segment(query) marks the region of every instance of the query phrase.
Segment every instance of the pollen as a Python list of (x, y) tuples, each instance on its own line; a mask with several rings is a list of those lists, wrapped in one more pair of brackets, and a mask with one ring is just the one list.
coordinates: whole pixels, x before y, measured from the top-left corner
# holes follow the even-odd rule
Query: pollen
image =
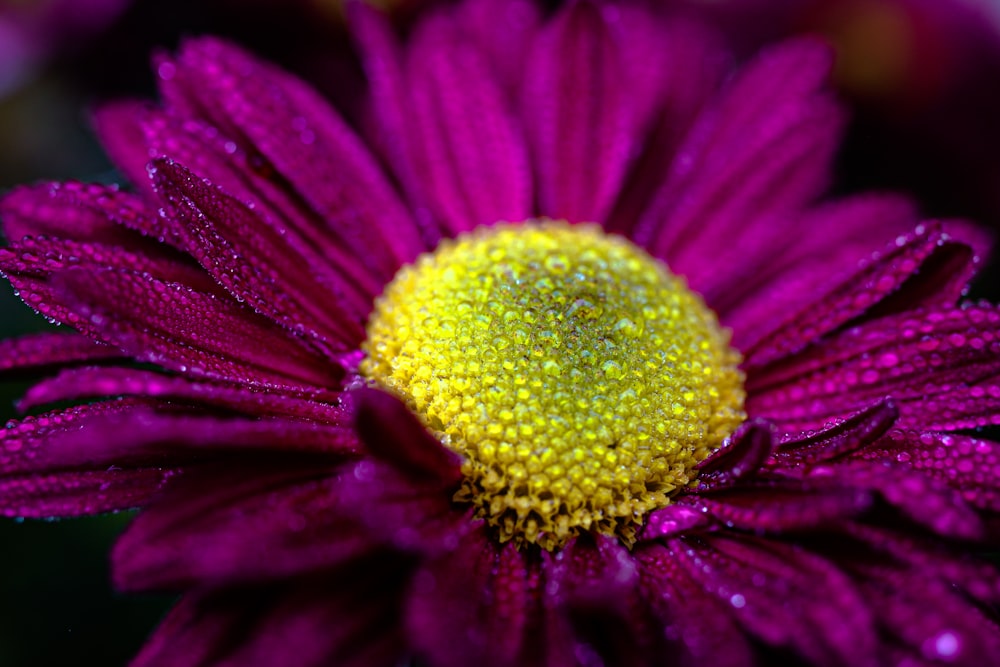
[(462, 455), (464, 479), (454, 500), (472, 504), (501, 540), (556, 549), (584, 531), (611, 534), (631, 545), (647, 513), (667, 505), (675, 492), (696, 482), (696, 467), (745, 419), (740, 355), (729, 345), (729, 335), (703, 301), (662, 264), (625, 239), (603, 233), (599, 227), (546, 220), (497, 224), (448, 241), (400, 270), (376, 303), (368, 324), (361, 374), (403, 399), (442, 443)]

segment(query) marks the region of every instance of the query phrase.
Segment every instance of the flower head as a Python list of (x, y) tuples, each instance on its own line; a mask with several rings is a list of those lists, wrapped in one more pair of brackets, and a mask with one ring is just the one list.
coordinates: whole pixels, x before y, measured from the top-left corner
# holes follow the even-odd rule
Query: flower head
[(9, 247), (0, 252), (0, 266), (29, 306), (79, 331), (5, 342), (5, 369), (66, 368), (28, 391), (21, 407), (95, 399), (12, 422), (0, 441), (0, 511), (13, 517), (67, 516), (144, 506), (113, 552), (116, 583), (125, 590), (167, 589), (186, 593), (136, 660), (136, 665), (394, 664), (413, 659), (430, 665), (749, 664), (772, 657), (826, 665), (981, 663), (1000, 649), (1000, 632), (988, 609), (1000, 600), (998, 572), (964, 552), (986, 542), (1000, 500), (999, 444), (955, 431), (999, 422), (997, 308), (959, 302), (986, 242), (971, 226), (916, 220), (908, 202), (885, 194), (819, 202), (843, 118), (825, 86), (831, 58), (825, 45), (806, 39), (774, 47), (729, 79), (712, 35), (697, 25), (632, 6), (577, 1), (548, 16), (528, 1), (468, 0), (426, 16), (402, 45), (373, 11), (356, 4), (352, 16), (371, 88), (364, 139), (304, 83), (224, 42), (197, 38), (157, 63), (164, 106), (125, 102), (98, 114), (101, 137), (138, 192), (75, 183), (22, 187), (0, 204)]

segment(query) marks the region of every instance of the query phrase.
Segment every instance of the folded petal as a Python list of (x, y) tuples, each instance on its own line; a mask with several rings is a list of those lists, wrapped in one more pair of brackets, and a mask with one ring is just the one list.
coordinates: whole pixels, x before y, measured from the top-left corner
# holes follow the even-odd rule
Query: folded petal
[(784, 480), (771, 480), (744, 484), (733, 488), (701, 494), (686, 501), (720, 523), (733, 528), (759, 533), (814, 530), (860, 514), (872, 505), (872, 496), (865, 489), (826, 484), (819, 480), (814, 483), (801, 483)]
[(771, 425), (761, 420), (752, 420), (744, 423), (730, 436), (725, 440), (721, 446), (698, 464), (699, 474), (699, 490), (719, 488), (732, 485), (742, 478), (756, 474), (771, 454), (773, 447), (774, 431)]
[(808, 432), (804, 434), (787, 434), (776, 447), (769, 462), (770, 466), (788, 473), (795, 469), (842, 457), (878, 441), (895, 423), (899, 415), (898, 409), (891, 400), (880, 401), (850, 417), (817, 432)]
[(370, 453), (417, 480), (427, 481), (445, 486), (457, 483), (461, 476), (460, 457), (443, 446), (399, 399), (385, 392), (372, 389), (357, 390), (351, 395), (356, 408), (356, 420), (357, 432)]

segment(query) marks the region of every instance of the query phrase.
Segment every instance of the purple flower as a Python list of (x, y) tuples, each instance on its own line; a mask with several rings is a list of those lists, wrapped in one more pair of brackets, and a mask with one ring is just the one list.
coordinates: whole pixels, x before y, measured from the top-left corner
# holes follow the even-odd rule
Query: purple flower
[(1000, 651), (1000, 635), (991, 610), (1000, 599), (998, 572), (966, 554), (993, 544), (1000, 493), (1000, 444), (958, 432), (1000, 422), (998, 309), (960, 301), (988, 241), (969, 224), (916, 221), (909, 202), (883, 193), (821, 201), (844, 117), (826, 87), (830, 51), (811, 39), (776, 45), (731, 77), (709, 31), (632, 5), (576, 2), (547, 17), (529, 1), (468, 0), (424, 17), (402, 45), (373, 10), (354, 4), (352, 20), (370, 82), (369, 107), (360, 134), (299, 80), (219, 40), (197, 38), (157, 63), (163, 107), (123, 101), (98, 113), (98, 132), (137, 192), (73, 182), (15, 189), (0, 205), (9, 246), (0, 252), (0, 267), (29, 306), (80, 333), (48, 333), (4, 342), (0, 363), (5, 371), (62, 370), (28, 390), (21, 408), (88, 400), (10, 423), (0, 439), (0, 513), (16, 517), (76, 516), (142, 506), (112, 554), (116, 583), (122, 590), (184, 592), (134, 665), (637, 665), (747, 665), (770, 660), (824, 665), (985, 664)]

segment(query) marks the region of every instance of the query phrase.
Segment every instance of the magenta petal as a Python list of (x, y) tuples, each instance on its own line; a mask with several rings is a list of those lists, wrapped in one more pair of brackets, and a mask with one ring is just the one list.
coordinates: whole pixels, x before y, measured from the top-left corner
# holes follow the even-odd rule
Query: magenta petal
[[(531, 617), (537, 612), (534, 585), (538, 586), (537, 573), (532, 577), (525, 553), (509, 543), (501, 548), (483, 532), (476, 530), (465, 535), (454, 550), (428, 562), (414, 574), (406, 609), (406, 627), (417, 653), (438, 667), (464, 667), (471, 664), (494, 667), (525, 663), (526, 658), (521, 656)], [(455, 632), (455, 619), (461, 619), (463, 632)]]
[(742, 478), (756, 473), (771, 454), (773, 446), (774, 430), (770, 424), (761, 420), (751, 420), (741, 425), (736, 432), (727, 438), (719, 448), (698, 464), (700, 489), (714, 489), (730, 485)]
[(775, 480), (768, 482), (751, 483), (720, 491), (713, 491), (690, 498), (690, 503), (705, 511), (718, 522), (737, 529), (758, 532), (784, 532), (816, 529), (862, 513), (872, 505), (872, 495), (863, 489), (817, 483), (804, 485), (797, 482)]
[[(7, 277), (25, 303), (47, 318), (76, 328), (99, 340), (103, 339), (92, 333), (93, 323), (85, 321), (73, 306), (73, 299), (67, 297), (59, 286), (60, 276), (69, 269), (100, 271), (112, 267), (156, 277), (163, 280), (179, 282), (210, 293), (216, 293), (217, 287), (206, 274), (195, 267), (179, 261), (179, 257), (152, 248), (129, 250), (97, 243), (72, 241), (43, 237), (39, 238), (25, 237), (16, 245), (0, 249), (0, 269)], [(114, 347), (119, 347), (104, 340)]]
[[(7, 422), (6, 428), (0, 431), (0, 475), (8, 475), (41, 470), (52, 470), (75, 466), (88, 461), (92, 456), (82, 451), (86, 446), (69, 448), (70, 457), (63, 462), (61, 452), (50, 453), (50, 442), (66, 436), (79, 438), (100, 450), (107, 444), (99, 439), (90, 439), (88, 431), (82, 427), (105, 418), (130, 417), (129, 413), (145, 409), (141, 403), (131, 400), (96, 403), (58, 410)], [(110, 457), (98, 456), (98, 467), (106, 468)]]
[(530, 44), (537, 32), (543, 19), (539, 6), (530, 0), (470, 0), (460, 4), (455, 14), (459, 30), (468, 35), (470, 40), (481, 50), (498, 82), (503, 86), (509, 98), (514, 100), (522, 82), (524, 70), (528, 62)]
[(750, 376), (748, 408), (751, 412), (780, 422), (787, 427), (808, 427), (891, 395), (900, 410), (900, 426), (937, 429), (962, 427), (948, 425), (949, 421), (988, 415), (1000, 402), (991, 388), (1000, 372), (1000, 362), (995, 358), (1000, 342), (994, 333), (1000, 321), (1000, 311), (986, 304), (959, 308), (917, 310), (864, 323)]
[(405, 473), (417, 479), (434, 481), (443, 485), (456, 484), (461, 477), (460, 458), (435, 439), (417, 418), (400, 400), (385, 392), (371, 389), (364, 389), (353, 392), (356, 407), (356, 421), (358, 434), (370, 452)]
[(114, 186), (67, 182), (18, 187), (4, 196), (0, 203), (0, 218), (3, 222), (3, 231), (9, 242), (16, 243), (26, 236), (47, 235), (79, 241), (113, 245), (135, 241), (137, 237), (122, 227), (148, 234), (160, 226), (155, 216), (147, 210), (144, 201), (134, 194), (120, 191)]
[(263, 607), (261, 616), (250, 635), (240, 635), (231, 654), (217, 663), (218, 667), (245, 667), (249, 665), (284, 665), (289, 667), (396, 667), (407, 662), (409, 651), (401, 632), (398, 593), (403, 584), (404, 563), (385, 560), (362, 565), (353, 572), (343, 574), (326, 581), (306, 581), (283, 590), (280, 598)]
[(852, 581), (833, 564), (809, 552), (781, 542), (744, 536), (727, 538), (720, 535), (700, 540), (676, 539), (669, 543), (671, 556), (711, 595), (730, 607), (733, 618), (749, 633), (765, 644), (791, 649), (814, 665), (875, 665), (876, 638), (873, 619), (864, 597)]
[(889, 436), (858, 452), (854, 456), (868, 460), (893, 462), (913, 468), (957, 490), (966, 501), (976, 507), (994, 512), (1000, 511), (1000, 480), (995, 472), (1000, 462), (1000, 443), (967, 436), (942, 433), (926, 433), (914, 431), (892, 431)]
[(929, 579), (919, 570), (887, 570), (883, 568), (872, 568), (865, 571), (867, 578), (863, 591), (884, 633), (910, 648), (914, 655), (928, 662), (975, 666), (989, 664), (1000, 654), (1000, 630), (994, 621), (975, 608), (949, 584)]
[(891, 505), (912, 521), (925, 526), (942, 536), (971, 540), (981, 539), (984, 532), (983, 524), (978, 514), (964, 501), (959, 493), (925, 474), (911, 469), (904, 465), (864, 461), (857, 461), (852, 463), (844, 462), (833, 466), (816, 468), (810, 474), (826, 479), (832, 476), (839, 484), (876, 491)]
[(567, 545), (556, 558), (545, 560), (547, 579), (558, 584), (552, 588), (557, 591), (560, 604), (584, 607), (595, 607), (607, 605), (622, 605), (626, 604), (625, 593), (636, 586), (638, 579), (637, 565), (626, 548), (616, 539), (603, 535), (595, 535), (591, 537), (581, 537)]
[(349, 2), (347, 6), (353, 36), (358, 47), (368, 80), (371, 121), (371, 142), (378, 147), (406, 191), (418, 222), (427, 241), (432, 245), (436, 244), (441, 231), (434, 221), (419, 183), (419, 175), (410, 144), (408, 112), (411, 104), (403, 71), (401, 49), (385, 16), (366, 2)]
[(185, 378), (168, 376), (155, 372), (124, 368), (97, 367), (66, 370), (53, 378), (40, 382), (29, 389), (18, 404), (19, 409), (23, 410), (58, 401), (127, 395), (162, 399), (202, 406), (216, 406), (247, 413), (254, 416), (284, 416), (316, 420), (328, 423), (345, 423), (345, 411), (340, 406), (339, 394), (332, 392), (318, 392), (300, 397), (286, 395), (276, 392), (215, 383), (194, 381)]
[(526, 73), (522, 113), (532, 148), (539, 189), (539, 211), (541, 215), (575, 222), (604, 221), (617, 195), (636, 146), (635, 110), (626, 85), (620, 76), (622, 53), (598, 4), (577, 1), (562, 9), (538, 36), (531, 54), (532, 65)]
[(455, 549), (463, 535), (470, 531), (480, 529), (482, 522), (471, 518), (471, 509), (454, 505), (451, 499), (455, 491), (454, 487), (443, 486), (439, 480), (418, 479), (384, 463), (365, 459), (349, 468), (341, 477), (335, 491), (339, 501), (340, 512), (347, 516), (356, 517), (370, 538), (395, 551), (434, 555)]
[(427, 202), (450, 235), (500, 221), (520, 221), (531, 217), (533, 201), (532, 180), (526, 146), (508, 104), (485, 58), (474, 43), (461, 33), (454, 20), (442, 13), (424, 20), (414, 36), (406, 57), (407, 78), (412, 106), (407, 113), (414, 166)]
[(294, 466), (267, 463), (255, 465), (214, 465), (189, 472), (129, 525), (115, 546), (112, 558), (115, 585), (122, 590), (175, 590), (196, 586), (219, 587), (279, 580), (321, 570), (330, 570), (372, 553), (374, 547), (354, 525), (337, 511), (332, 479), (322, 477), (329, 471), (313, 462)]
[(651, 611), (662, 624), (669, 654), (676, 657), (676, 664), (685, 667), (708, 665), (720, 667), (749, 667), (754, 664), (753, 652), (745, 634), (732, 619), (731, 600), (719, 600), (681, 567), (668, 549), (659, 544), (647, 544), (635, 550), (635, 558), (639, 565), (640, 589)]
[(135, 508), (145, 505), (165, 487), (168, 482), (177, 475), (177, 469), (151, 468), (94, 470), (90, 471), (65, 471), (42, 474), (0, 476), (0, 516), (23, 518), (77, 517)]
[(697, 531), (714, 525), (713, 520), (705, 510), (696, 503), (675, 502), (651, 513), (647, 518), (640, 536), (641, 541), (645, 542)]
[(58, 276), (73, 311), (79, 314), (78, 328), (104, 342), (122, 347), (138, 359), (149, 361), (186, 374), (254, 385), (272, 387), (329, 388), (338, 386), (342, 371), (328, 359), (307, 349), (271, 322), (232, 301), (173, 282), (167, 282), (131, 271), (74, 269)]
[[(880, 314), (887, 315), (893, 312), (892, 300), (897, 297), (903, 311), (927, 304), (953, 303), (960, 291), (952, 290), (954, 271), (961, 272), (970, 252), (967, 247), (945, 241), (934, 225), (921, 225), (911, 235), (899, 237), (884, 253), (873, 255), (872, 261), (853, 276), (833, 289), (821, 300), (786, 318), (784, 323), (765, 338), (744, 350), (746, 368), (752, 371), (798, 352), (822, 336), (855, 319), (881, 310)], [(915, 276), (920, 276), (916, 283), (909, 282)]]
[(344, 667), (392, 667), (405, 658), (403, 642), (398, 630), (398, 607), (390, 593), (399, 586), (396, 563), (388, 562), (382, 564), (390, 579), (374, 583), (369, 570), (351, 579), (342, 577), (299, 581), (284, 588), (263, 587), (250, 590), (227, 590), (189, 594), (172, 610), (132, 663), (132, 667), (245, 667), (249, 665), (281, 665), (289, 667), (323, 667), (329, 665)]
[[(378, 266), (346, 250), (329, 232), (328, 221), (319, 219), (318, 214), (281, 180), (259, 154), (244, 149), (214, 126), (164, 111), (142, 107), (122, 121), (138, 125), (149, 147), (149, 155), (143, 157), (144, 174), (150, 158), (176, 162), (209, 179), (228, 195), (255, 212), (251, 217), (259, 219), (258, 227), (269, 221), (267, 232), (274, 225), (283, 235), (281, 246), (293, 245), (312, 270), (321, 275), (335, 268), (361, 282), (384, 280), (387, 276), (379, 273)], [(170, 215), (160, 217), (170, 224), (170, 233), (179, 243), (183, 231)], [(147, 176), (148, 186), (153, 184)]]
[(807, 210), (770, 218), (737, 243), (727, 243), (713, 254), (693, 286), (705, 295), (724, 323), (734, 328), (734, 344), (742, 350), (770, 332), (790, 312), (797, 312), (822, 298), (835, 285), (855, 274), (860, 263), (871, 258), (874, 242), (885, 242), (909, 233), (917, 226), (919, 219), (913, 203), (902, 197), (876, 193), (868, 193), (824, 203)]
[(94, 112), (93, 121), (98, 136), (104, 149), (114, 163), (134, 186), (148, 194), (152, 192), (146, 172), (146, 166), (151, 159), (157, 156), (150, 148), (141, 129), (135, 122), (135, 118), (149, 105), (145, 102), (131, 101), (120, 101), (102, 105)]
[(99, 361), (109, 359), (119, 359), (123, 357), (122, 352), (114, 348), (94, 341), (89, 338), (72, 333), (53, 333), (45, 332), (0, 341), (0, 373), (5, 373), (44, 370), (56, 366), (61, 367), (66, 365)]
[(708, 269), (702, 258), (714, 255), (714, 250), (757, 233), (753, 223), (767, 224), (766, 219), (801, 207), (816, 197), (826, 185), (832, 157), (839, 138), (843, 115), (823, 88), (832, 61), (830, 48), (813, 40), (789, 41), (762, 54), (738, 75), (711, 111), (704, 114), (682, 146), (667, 181), (636, 231), (637, 238), (676, 270), (691, 275), (693, 285), (699, 273)]
[(289, 238), (287, 230), (262, 218), (253, 210), (197, 177), (181, 165), (168, 161), (155, 161), (152, 173), (157, 191), (170, 205), (182, 228), (186, 248), (210, 274), (238, 299), (292, 330), (322, 339), (321, 332), (347, 345), (356, 346), (364, 336), (362, 319), (368, 314), (374, 296), (382, 289), (351, 259), (334, 253), (323, 259), (323, 269), (316, 268), (317, 259), (301, 243)]
[(637, 125), (646, 136), (625, 180), (607, 227), (611, 231), (630, 234), (666, 180), (676, 157), (678, 148), (694, 122), (723, 79), (729, 59), (720, 36), (705, 26), (674, 15), (667, 18), (655, 16), (639, 3), (615, 6), (620, 15), (619, 29), (626, 71), (631, 75), (627, 81), (636, 109)]
[(357, 453), (359, 445), (352, 431), (340, 427), (288, 419), (264, 419), (256, 420), (156, 413), (151, 408), (152, 403), (140, 403), (132, 398), (104, 403), (97, 403), (28, 417), (8, 423), (8, 428), (0, 432), (0, 475), (79, 469), (106, 470), (109, 466), (134, 467), (182, 464), (229, 452), (248, 457), (252, 452), (281, 451), (287, 456), (301, 454), (336, 461)]
[(943, 583), (959, 586), (963, 591), (985, 604), (995, 604), (1000, 602), (1000, 572), (989, 563), (964, 553), (956, 553), (934, 540), (902, 530), (881, 526), (873, 526), (860, 523), (845, 523), (845, 528), (850, 536), (863, 542), (876, 551), (889, 555), (903, 566), (921, 572), (922, 576), (935, 577)]
[(236, 139), (246, 141), (275, 167), (293, 190), (316, 211), (319, 219), (331, 225), (319, 234), (335, 234), (352, 252), (367, 257), (390, 277), (401, 263), (411, 260), (425, 248), (410, 217), (367, 148), (327, 102), (303, 82), (221, 40), (207, 38), (186, 42), (177, 60), (177, 66), (184, 69), (191, 88), (210, 120)]
[(643, 612), (638, 589), (639, 579), (638, 564), (626, 548), (615, 538), (602, 535), (579, 537), (551, 559), (549, 552), (544, 552), (542, 562), (547, 584), (546, 591), (550, 607), (565, 615), (575, 636), (577, 658), (586, 664), (607, 664), (634, 665), (643, 663), (646, 656), (657, 650), (660, 639), (660, 628), (651, 626), (648, 615)]
[(777, 445), (770, 462), (771, 466), (780, 469), (795, 468), (801, 464), (812, 465), (851, 453), (876, 441), (890, 429), (898, 418), (898, 410), (892, 401), (886, 400), (877, 403), (844, 420), (816, 433), (788, 435)]

